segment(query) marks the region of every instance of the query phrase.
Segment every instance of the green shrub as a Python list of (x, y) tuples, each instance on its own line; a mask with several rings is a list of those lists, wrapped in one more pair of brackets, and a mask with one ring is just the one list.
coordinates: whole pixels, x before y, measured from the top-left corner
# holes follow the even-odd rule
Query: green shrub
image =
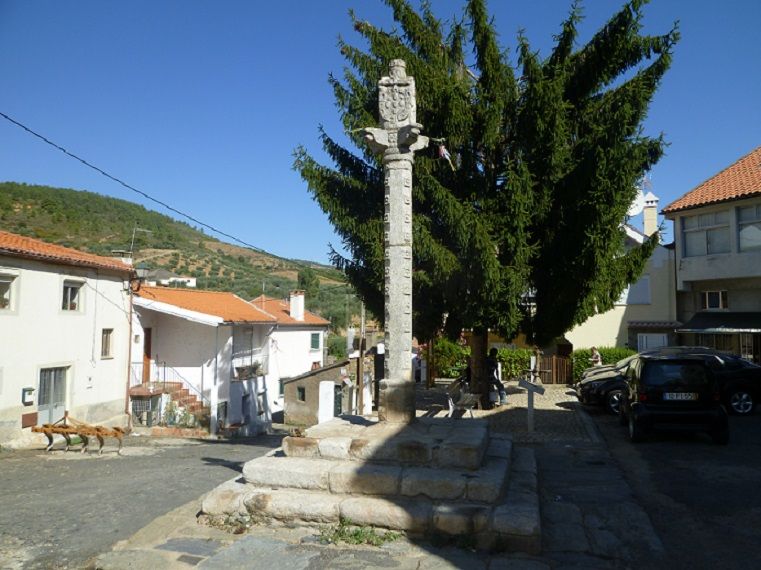
[(467, 365), (467, 359), (470, 353), (470, 349), (446, 338), (442, 337), (434, 340), (433, 345), (434, 357), (439, 376), (447, 378), (454, 378), (459, 377)]
[[(574, 381), (579, 381), (584, 370), (592, 366), (591, 361), (591, 349), (585, 348), (572, 351), (573, 365), (573, 377)], [(603, 364), (612, 364), (617, 362), (622, 359), (632, 355), (637, 351), (628, 348), (608, 347), (598, 347), (601, 356)]]
[(502, 380), (506, 381), (524, 375), (530, 366), (530, 358), (532, 354), (532, 350), (523, 348), (519, 349), (513, 349), (503, 348), (498, 350), (497, 358), (502, 365)]
[(327, 344), (327, 349), (328, 355), (335, 356), (337, 360), (344, 360), (347, 356), (346, 337), (332, 334), (328, 337)]

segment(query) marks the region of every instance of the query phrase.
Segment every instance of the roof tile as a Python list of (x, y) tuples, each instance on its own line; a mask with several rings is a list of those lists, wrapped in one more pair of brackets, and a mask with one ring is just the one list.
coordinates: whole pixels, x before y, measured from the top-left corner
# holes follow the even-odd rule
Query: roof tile
[(128, 272), (132, 272), (133, 268), (118, 259), (87, 253), (81, 251), (4, 231), (0, 231), (0, 253), (10, 255), (76, 266), (93, 267)]
[(276, 323), (276, 318), (234, 294), (229, 292), (207, 291), (182, 288), (154, 287), (143, 286), (135, 294), (144, 299), (164, 303), (192, 311), (220, 317), (226, 322), (245, 323)]
[(683, 210), (757, 195), (761, 195), (761, 145), (734, 163), (664, 208), (662, 212), (668, 214)]
[(330, 324), (329, 321), (305, 309), (303, 321), (298, 321), (290, 316), (290, 303), (284, 300), (267, 297), (265, 295), (261, 295), (250, 302), (250, 303), (272, 315), (277, 319), (278, 324), (285, 325), (311, 325), (326, 326)]

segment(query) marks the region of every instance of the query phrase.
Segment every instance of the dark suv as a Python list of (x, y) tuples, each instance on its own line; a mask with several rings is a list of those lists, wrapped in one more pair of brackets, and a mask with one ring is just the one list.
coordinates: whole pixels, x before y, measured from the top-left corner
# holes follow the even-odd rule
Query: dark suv
[(721, 396), (718, 382), (702, 356), (643, 354), (632, 360), (626, 373), (626, 393), (621, 403), (621, 422), (628, 425), (630, 439), (634, 442), (640, 441), (652, 430), (679, 430), (707, 432), (719, 444), (728, 444), (729, 433), (727, 412), (721, 404)]
[[(702, 358), (706, 365), (710, 368), (719, 384), (721, 399), (729, 413), (739, 415), (748, 415), (753, 413), (756, 406), (761, 400), (761, 366), (747, 361), (736, 355), (714, 349), (703, 347), (664, 347), (641, 353), (639, 355), (685, 356)], [(626, 391), (625, 380), (626, 368), (633, 357), (629, 357), (620, 361), (610, 370), (584, 378), (574, 386), (580, 402), (587, 404), (603, 404), (610, 413), (618, 414), (621, 396)]]

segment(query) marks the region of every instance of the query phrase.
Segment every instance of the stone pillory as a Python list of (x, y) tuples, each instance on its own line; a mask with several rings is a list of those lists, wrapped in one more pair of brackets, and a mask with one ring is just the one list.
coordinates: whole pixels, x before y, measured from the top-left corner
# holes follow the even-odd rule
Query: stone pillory
[(379, 80), (379, 111), (381, 128), (364, 128), (365, 140), (373, 151), (383, 153), (384, 178), (384, 235), (385, 269), (384, 281), (386, 333), (385, 338), (386, 353), (384, 379), (381, 383), (381, 399), (378, 417), (383, 421), (399, 423), (410, 422), (415, 419), (414, 382), (411, 372), (412, 317), (412, 167), (415, 152), (428, 146), (428, 138), (420, 134), (422, 126), (416, 122), (416, 95), (414, 78), (406, 75), (406, 63), (402, 60), (393, 60), (390, 65), (390, 75)]

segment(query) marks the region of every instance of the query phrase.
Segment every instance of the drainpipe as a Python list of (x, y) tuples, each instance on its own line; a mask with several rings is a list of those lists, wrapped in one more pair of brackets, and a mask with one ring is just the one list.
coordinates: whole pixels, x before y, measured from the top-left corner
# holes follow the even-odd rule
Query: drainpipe
[(133, 337), (133, 297), (132, 293), (131, 280), (128, 278), (127, 285), (127, 292), (129, 304), (129, 325), (127, 365), (126, 370), (126, 381), (125, 404), (125, 413), (128, 419), (127, 427), (131, 432), (132, 426), (132, 417), (129, 409), (130, 399), (129, 390), (130, 392), (131, 376), (131, 360)]
[(215, 328), (215, 344), (214, 367), (213, 386), (212, 384), (210, 403), (211, 408), (210, 413), (210, 435), (217, 435), (217, 425), (218, 387), (218, 340), (219, 324)]

